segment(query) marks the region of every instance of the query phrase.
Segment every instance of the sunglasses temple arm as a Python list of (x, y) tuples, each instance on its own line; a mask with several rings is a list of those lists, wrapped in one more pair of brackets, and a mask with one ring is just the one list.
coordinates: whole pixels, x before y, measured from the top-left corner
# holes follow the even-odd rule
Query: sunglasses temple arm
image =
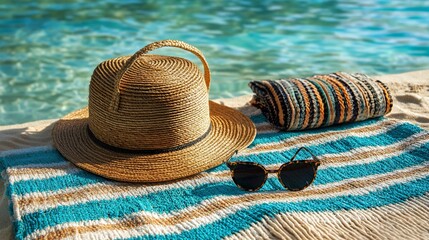
[(316, 159), (317, 162), (320, 162), (319, 158), (312, 153), (308, 148), (304, 147), (300, 147), (291, 159), (291, 161), (293, 161), (297, 155), (301, 150), (305, 150), (307, 152), (315, 159)]

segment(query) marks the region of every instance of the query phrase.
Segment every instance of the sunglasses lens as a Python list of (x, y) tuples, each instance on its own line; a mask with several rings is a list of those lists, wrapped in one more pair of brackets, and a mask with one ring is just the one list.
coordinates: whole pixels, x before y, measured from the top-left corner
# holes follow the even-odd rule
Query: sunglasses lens
[(234, 169), (233, 172), (233, 179), (234, 183), (245, 190), (251, 191), (257, 189), (264, 184), (265, 180), (265, 172), (263, 168), (259, 166), (255, 165), (241, 164), (237, 164)]
[(295, 163), (289, 164), (283, 167), (280, 173), (280, 178), (285, 187), (291, 190), (301, 190), (311, 184), (314, 179), (315, 175), (315, 169), (311, 163), (297, 162), (299, 163)]

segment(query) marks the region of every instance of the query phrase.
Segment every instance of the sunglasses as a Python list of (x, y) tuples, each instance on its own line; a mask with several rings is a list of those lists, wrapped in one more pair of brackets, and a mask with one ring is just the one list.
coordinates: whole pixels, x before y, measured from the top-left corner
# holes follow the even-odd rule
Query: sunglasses
[[(263, 166), (254, 162), (244, 162), (240, 161), (234, 162), (230, 162), (230, 158), (226, 163), (231, 172), (234, 183), (240, 188), (247, 191), (255, 191), (261, 188), (266, 181), (269, 173), (277, 173), (277, 176), (281, 184), (287, 189), (293, 191), (297, 191), (302, 190), (309, 186), (313, 182), (316, 177), (317, 168), (320, 164), (320, 160), (305, 147), (299, 148), (290, 161), (282, 165), (276, 170), (268, 170)], [(294, 160), (298, 153), (303, 150), (304, 150), (312, 156), (312, 160)], [(237, 154), (238, 150), (234, 153)]]

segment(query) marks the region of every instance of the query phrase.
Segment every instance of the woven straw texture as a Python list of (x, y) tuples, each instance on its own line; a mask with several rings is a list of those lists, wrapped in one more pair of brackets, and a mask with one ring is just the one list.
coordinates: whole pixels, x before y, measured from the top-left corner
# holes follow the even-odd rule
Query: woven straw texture
[[(210, 73), (208, 65), (202, 53), (194, 47), (183, 42), (171, 40), (165, 40), (150, 44), (129, 57), (121, 57), (101, 62), (94, 71), (90, 84), (88, 107), (69, 114), (57, 122), (53, 130), (53, 143), (63, 156), (81, 168), (110, 179), (132, 182), (151, 182), (168, 181), (193, 175), (218, 165), (227, 159), (235, 150), (247, 147), (255, 137), (256, 131), (252, 121), (236, 110), (208, 101), (208, 94), (210, 79)], [(201, 73), (196, 65), (186, 59), (168, 56), (148, 55), (148, 52), (162, 47), (177, 47), (193, 53), (200, 59), (204, 67), (204, 74)]]
[(363, 74), (350, 74), (341, 72), (331, 74), (317, 75), (307, 78), (296, 78), (277, 80), (252, 81), (248, 84), (255, 94), (253, 104), (262, 110), (264, 114), (275, 127), (285, 130), (299, 130), (320, 127), (349, 122), (360, 121), (371, 118), (383, 116), (391, 111), (393, 106), (392, 97), (389, 90), (386, 85), (379, 81), (374, 80)]
[[(35, 148), (2, 153), (0, 169), (6, 184), (17, 239), (61, 238), (78, 239), (150, 238), (165, 239), (260, 239), (427, 239), (429, 227), (429, 162), (427, 156), (429, 149), (429, 132), (411, 124), (380, 118), (316, 129), (296, 132), (280, 132), (272, 127), (258, 109), (247, 113), (257, 127), (258, 133), (252, 145), (240, 152), (232, 160), (260, 162), (269, 169), (276, 169), (294, 154), (299, 147), (306, 146), (322, 160), (314, 183), (303, 191), (293, 192), (284, 190), (274, 175), (270, 175), (265, 185), (257, 192), (246, 192), (237, 188), (233, 182), (227, 167), (223, 165), (182, 181), (160, 184), (135, 184), (110, 181), (82, 170), (64, 159), (53, 147)], [(305, 159), (308, 155), (298, 155), (298, 159)]]

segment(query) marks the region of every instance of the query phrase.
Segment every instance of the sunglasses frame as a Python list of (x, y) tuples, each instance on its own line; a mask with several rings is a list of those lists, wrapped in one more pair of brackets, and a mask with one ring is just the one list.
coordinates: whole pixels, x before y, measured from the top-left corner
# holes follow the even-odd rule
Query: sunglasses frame
[[(234, 178), (234, 170), (237, 165), (248, 165), (257, 166), (263, 169), (265, 177), (263, 181), (259, 187), (254, 189), (246, 189), (242, 187), (234, 182), (236, 186), (243, 190), (248, 191), (256, 191), (263, 187), (268, 177), (268, 174), (272, 173), (276, 173), (279, 181), (283, 187), (291, 191), (299, 191), (304, 189), (311, 185), (315, 179), (317, 174), (317, 169), (320, 164), (320, 159), (311, 152), (308, 148), (304, 147), (300, 147), (296, 152), (289, 162), (284, 163), (277, 169), (271, 169), (267, 170), (264, 166), (258, 163), (254, 162), (236, 161), (238, 162), (230, 162), (231, 158), (230, 157), (226, 163), (229, 169), (230, 169), (231, 177)], [(303, 163), (310, 163), (314, 170), (314, 174), (312, 180), (306, 185), (302, 188), (298, 189), (293, 189), (286, 186), (281, 179), (280, 174), (283, 168), (290, 165), (297, 164), (301, 164)], [(312, 160), (295, 160), (295, 158), (301, 150), (304, 150), (310, 154), (313, 158)], [(238, 150), (236, 150), (234, 155), (238, 154)]]

